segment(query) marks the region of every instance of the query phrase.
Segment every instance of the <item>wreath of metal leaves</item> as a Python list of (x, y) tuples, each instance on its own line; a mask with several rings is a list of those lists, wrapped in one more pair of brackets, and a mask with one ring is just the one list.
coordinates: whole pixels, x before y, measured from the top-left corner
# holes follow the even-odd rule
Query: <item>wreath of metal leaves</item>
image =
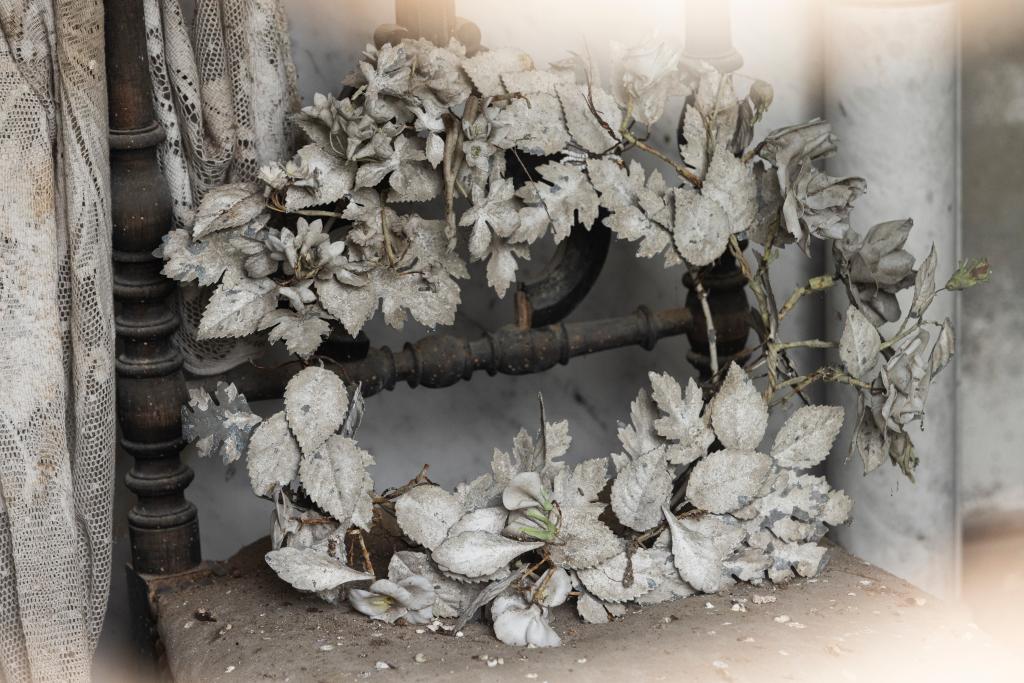
[[(815, 163), (835, 151), (835, 138), (823, 120), (776, 130), (753, 145), (754, 127), (772, 100), (771, 87), (757, 80), (739, 97), (731, 76), (685, 61), (669, 47), (618, 48), (612, 87), (603, 89), (589, 64), (577, 57), (541, 69), (521, 50), (506, 48), (467, 57), (461, 45), (408, 41), (367, 50), (345, 98), (320, 94), (294, 121), (308, 141), (291, 160), (261, 168), (260, 182), (225, 185), (206, 193), (191, 229), (170, 232), (160, 250), (167, 276), (214, 289), (198, 330), (201, 338), (244, 337), (260, 331), (302, 358), (311, 359), (334, 321), (355, 335), (378, 310), (396, 328), (409, 316), (428, 326), (452, 324), (468, 260), (485, 262), (489, 286), (504, 296), (530, 246), (545, 236), (562, 241), (576, 222), (590, 228), (603, 208), (617, 237), (638, 243), (638, 256), (662, 256), (666, 265), (706, 266), (721, 256), (737, 234), (773, 248), (795, 243), (807, 252), (811, 238), (829, 239), (852, 300), (838, 352), (846, 372), (858, 382), (861, 399), (855, 442), (868, 471), (888, 457), (910, 474), (916, 461), (906, 429), (922, 418), (927, 386), (954, 351), (949, 320), (931, 345), (922, 318), (936, 291), (934, 250), (918, 270), (904, 247), (911, 221), (884, 222), (862, 235), (849, 228), (851, 203), (866, 189), (863, 179), (828, 177)], [(619, 431), (622, 452), (569, 467), (561, 460), (571, 444), (567, 422), (545, 422), (536, 435), (520, 430), (510, 451), (495, 450), (490, 472), (447, 491), (419, 477), (401, 490), (375, 494), (369, 470), (374, 458), (353, 439), (363, 411), (362, 397), (331, 372), (311, 364), (288, 382), (284, 410), (263, 421), (231, 386), (220, 386), (212, 397), (198, 390), (184, 412), (185, 434), (206, 455), (219, 452), (228, 464), (244, 454), (253, 491), (276, 502), (269, 565), (285, 582), (333, 602), (343, 598), (372, 619), (434, 624), (437, 618), (458, 618), (454, 629), (486, 607), (498, 638), (515, 645), (553, 646), (561, 641), (548, 622), (549, 610), (574, 597), (581, 619), (598, 623), (623, 614), (626, 602), (644, 605), (726, 588), (736, 581), (782, 581), (819, 572), (828, 551), (818, 543), (828, 527), (846, 521), (852, 501), (807, 470), (824, 461), (843, 423), (842, 408), (805, 405), (791, 414), (769, 449), (761, 450), (769, 408), (743, 369), (733, 364), (708, 405), (698, 385), (653, 372)], [(393, 554), (385, 576), (352, 566), (350, 534), (372, 529), (382, 514), (392, 516), (412, 549)], [(634, 131), (658, 121), (670, 96), (686, 96), (680, 162), (649, 148)], [(912, 308), (894, 340), (883, 342), (877, 326), (902, 317), (895, 292), (914, 287)], [(649, 151), (675, 167), (682, 184), (621, 155), (631, 148)], [(976, 262), (958, 270), (945, 289), (969, 286), (980, 277)], [(415, 212), (434, 199), (444, 204), (443, 219), (428, 219)], [(513, 180), (512, 163), (526, 171), (526, 182)]]

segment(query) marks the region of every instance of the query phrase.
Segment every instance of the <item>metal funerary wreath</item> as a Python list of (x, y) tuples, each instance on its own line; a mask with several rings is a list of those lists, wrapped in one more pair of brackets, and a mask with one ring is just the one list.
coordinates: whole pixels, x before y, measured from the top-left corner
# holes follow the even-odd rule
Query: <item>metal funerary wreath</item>
[[(772, 444), (762, 444), (770, 410), (783, 410), (816, 380), (848, 384), (860, 397), (854, 444), (869, 471), (888, 459), (910, 476), (917, 462), (908, 430), (922, 416), (929, 383), (953, 355), (952, 324), (925, 318), (937, 291), (934, 250), (919, 266), (903, 247), (913, 222), (897, 219), (858, 233), (848, 225), (852, 203), (865, 191), (864, 179), (829, 177), (815, 163), (836, 150), (829, 124), (820, 120), (776, 130), (754, 145), (754, 127), (773, 100), (770, 85), (755, 80), (739, 95), (735, 77), (683, 59), (666, 45), (617, 50), (611, 83), (599, 82), (589, 62), (577, 56), (541, 69), (520, 49), (496, 49), (471, 56), (455, 41), (442, 48), (422, 39), (368, 48), (342, 99), (320, 94), (294, 120), (307, 142), (291, 160), (262, 168), (259, 183), (228, 184), (206, 193), (191, 229), (170, 232), (161, 249), (166, 276), (214, 289), (198, 330), (202, 338), (243, 337), (260, 332), (310, 364), (287, 384), (284, 409), (266, 420), (253, 414), (233, 386), (221, 385), (213, 396), (195, 390), (185, 416), (186, 437), (205, 455), (219, 452), (228, 463), (244, 457), (253, 491), (275, 502), (270, 567), (293, 587), (350, 604), (373, 619), (424, 624), (455, 618), (454, 630), (484, 607), (499, 639), (514, 645), (553, 646), (561, 641), (548, 622), (549, 610), (572, 599), (582, 620), (599, 623), (623, 614), (626, 602), (644, 605), (725, 589), (735, 581), (774, 582), (816, 575), (827, 558), (820, 541), (829, 526), (846, 522), (852, 500), (807, 471), (825, 460), (845, 419), (841, 407), (805, 405), (791, 412)], [(571, 446), (568, 423), (542, 421), (536, 434), (520, 430), (509, 451), (495, 450), (490, 471), (448, 492), (420, 475), (401, 488), (376, 493), (368, 470), (375, 459), (353, 439), (364, 410), (360, 390), (316, 362), (316, 351), (334, 322), (354, 336), (380, 309), (387, 324), (399, 328), (408, 315), (428, 327), (453, 323), (469, 261), (484, 261), (489, 285), (503, 297), (533, 244), (545, 237), (561, 242), (575, 223), (589, 228), (600, 216), (617, 237), (638, 243), (637, 254), (699, 273), (728, 251), (739, 261), (756, 302), (759, 342), (746, 364), (720, 368), (711, 342), (712, 378), (703, 386), (653, 372), (618, 431), (622, 451), (569, 466), (560, 460)], [(841, 340), (781, 341), (778, 325), (804, 296), (834, 287), (845, 289), (849, 304)], [(836, 268), (798, 288), (779, 306), (768, 274), (779, 250), (795, 244), (807, 253), (812, 239), (830, 242)], [(685, 96), (679, 157), (671, 157), (645, 143), (645, 130), (661, 118), (669, 96)], [(800, 374), (786, 353), (797, 347), (837, 348), (841, 363)], [(985, 261), (964, 262), (941, 289), (962, 289), (988, 277)], [(366, 542), (389, 532), (401, 545), (385, 567), (374, 567)], [(647, 155), (669, 165), (679, 177), (670, 179), (635, 160)], [(444, 206), (439, 221), (416, 213), (434, 199)], [(912, 287), (912, 302), (905, 316), (895, 294)], [(751, 263), (740, 248), (743, 239), (754, 245)], [(898, 322), (897, 332), (885, 338), (879, 327)], [(755, 388), (751, 373), (764, 377), (764, 391)]]

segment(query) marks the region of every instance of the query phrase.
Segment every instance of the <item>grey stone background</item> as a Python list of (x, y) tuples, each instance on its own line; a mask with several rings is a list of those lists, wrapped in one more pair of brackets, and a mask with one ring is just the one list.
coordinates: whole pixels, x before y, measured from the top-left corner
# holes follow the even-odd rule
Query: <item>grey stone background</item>
[[(1019, 156), (1024, 150), (1024, 11), (1020, 0), (963, 2), (962, 131), (962, 253), (990, 256), (996, 275), (991, 285), (967, 294), (962, 301), (961, 373), (955, 396), (959, 479), (949, 482), (952, 500), (974, 519), (994, 513), (1024, 513), (1024, 361), (1017, 347), (1024, 329), (1024, 311), (1013, 292), (1024, 263), (1024, 173)], [(669, 339), (651, 353), (635, 348), (596, 354), (533, 377), (479, 377), (446, 390), (410, 389), (404, 386), (371, 399), (359, 440), (377, 456), (376, 479), (380, 487), (402, 483), (429, 461), (431, 477), (447, 485), (484, 471), (494, 446), (505, 448), (521, 425), (533, 428), (537, 421), (536, 393), (543, 392), (549, 418), (569, 419), (574, 439), (571, 458), (595, 457), (617, 449), (616, 421), (628, 415), (628, 404), (651, 370), (667, 371), (682, 379), (689, 374), (685, 339)], [(600, 65), (610, 40), (630, 43), (658, 31), (665, 40), (680, 41), (683, 34), (683, 1), (672, 0), (631, 3), (626, 21), (619, 0), (559, 3), (536, 0), (462, 0), (461, 13), (479, 24), (487, 45), (517, 45), (531, 52), (538, 64), (560, 58), (569, 50), (589, 50)], [(746, 60), (741, 72), (767, 80), (775, 86), (776, 100), (760, 132), (824, 114), (824, 4), (815, 0), (733, 1), (734, 43)], [(341, 76), (352, 68), (376, 25), (392, 20), (391, 3), (378, 0), (286, 0), (302, 96), (337, 89)], [(251, 495), (244, 473), (226, 482), (221, 463), (191, 459), (197, 475), (187, 494), (199, 507), (204, 558), (221, 559), (268, 531), (269, 505)], [(658, 261), (636, 260), (629, 244), (614, 243), (606, 266), (594, 290), (571, 318), (582, 319), (629, 314), (640, 303), (656, 308), (678, 305), (685, 295), (679, 270), (664, 271)], [(123, 640), (129, 631), (121, 568), (127, 558), (126, 493), (119, 479), (114, 580), (105, 638), (108, 644)], [(471, 335), (510, 321), (512, 309), (510, 298), (499, 302), (478, 286), (464, 293), (466, 303), (453, 330)], [(779, 270), (777, 288), (782, 292), (824, 268), (822, 259), (792, 255)], [(789, 322), (791, 339), (823, 335), (829, 314), (823, 301)], [(412, 324), (399, 334), (377, 325), (370, 329), (372, 341), (397, 346), (426, 332)], [(909, 538), (932, 563), (956, 563), (947, 549)], [(672, 126), (664, 126), (653, 138), (671, 150)], [(957, 149), (949, 149), (950, 163), (957, 164)], [(889, 569), (914, 579), (912, 570)], [(878, 483), (884, 496), (889, 481)]]

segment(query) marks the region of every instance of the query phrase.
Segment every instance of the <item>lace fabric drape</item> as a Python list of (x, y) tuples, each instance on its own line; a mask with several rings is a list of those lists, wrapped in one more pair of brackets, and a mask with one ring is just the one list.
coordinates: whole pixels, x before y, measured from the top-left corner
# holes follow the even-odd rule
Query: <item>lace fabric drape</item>
[[(176, 227), (191, 228), (197, 204), (208, 189), (226, 182), (254, 180), (261, 165), (290, 156), (286, 117), (298, 104), (284, 11), (280, 0), (195, 0), (191, 21), (187, 21), (181, 0), (144, 0), (148, 47), (157, 115), (168, 136), (160, 150), (160, 161), (172, 195)], [(176, 337), (188, 370), (196, 374), (218, 374), (253, 356), (257, 347), (244, 341), (198, 340), (195, 331), (208, 298), (196, 288), (184, 287), (181, 292), (181, 327)]]
[(92, 654), (101, 628), (109, 588), (115, 423), (109, 172), (104, 54), (103, 6), (101, 0), (0, 0), (0, 363), (0, 678), (11, 682), (88, 680)]

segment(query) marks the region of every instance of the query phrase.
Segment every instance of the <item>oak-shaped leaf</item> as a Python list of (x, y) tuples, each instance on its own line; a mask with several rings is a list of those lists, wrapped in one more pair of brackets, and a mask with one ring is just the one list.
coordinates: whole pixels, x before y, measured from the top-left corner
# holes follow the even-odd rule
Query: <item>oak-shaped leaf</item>
[(845, 326), (840, 340), (839, 351), (840, 358), (849, 373), (856, 378), (866, 381), (872, 381), (878, 372), (881, 347), (881, 339), (877, 329), (857, 307), (850, 305), (847, 310)]
[(195, 219), (192, 229), (192, 238), (198, 239), (221, 230), (241, 227), (249, 223), (265, 210), (266, 206), (262, 188), (258, 184), (245, 182), (224, 185), (208, 190), (196, 211)]
[(349, 398), (343, 382), (335, 373), (318, 366), (310, 366), (302, 370), (289, 380), (284, 393), (285, 411), (289, 425), (304, 455), (311, 455), (342, 425), (348, 410)]
[(735, 156), (727, 149), (719, 148), (713, 156), (700, 191), (703, 196), (716, 202), (722, 207), (726, 215), (730, 233), (734, 234), (747, 230), (755, 218), (757, 207), (757, 184), (751, 166)]
[(445, 539), (450, 529), (463, 515), (463, 509), (458, 497), (435, 485), (424, 485), (415, 487), (396, 499), (395, 510), (397, 521), (404, 534), (414, 542), (432, 551)]
[(759, 492), (771, 469), (772, 461), (767, 455), (751, 450), (726, 449), (714, 452), (697, 462), (690, 473), (686, 491), (687, 499), (699, 509), (718, 514), (734, 511), (749, 503)]
[(267, 342), (273, 344), (279, 341), (284, 341), (287, 350), (304, 359), (308, 358), (318, 349), (322, 342), (330, 333), (330, 323), (324, 319), (325, 313), (319, 306), (306, 306), (301, 313), (288, 309), (274, 309), (260, 321), (259, 329), (268, 329)]
[(285, 414), (282, 410), (265, 421), (255, 430), (249, 443), (247, 458), (247, 468), (252, 489), (257, 496), (269, 497), (278, 486), (285, 486), (297, 477), (300, 457), (300, 451), (297, 443), (289, 430)]
[(202, 288), (218, 283), (227, 271), (236, 279), (242, 276), (242, 264), (244, 259), (231, 245), (231, 233), (213, 234), (202, 240), (193, 240), (186, 229), (178, 229), (168, 232), (164, 237), (161, 245), (153, 255), (166, 261), (161, 272), (164, 276), (182, 282), (195, 281)]
[(331, 590), (348, 583), (363, 581), (373, 581), (373, 575), (357, 571), (347, 566), (339, 559), (311, 548), (286, 547), (268, 552), (265, 557), (266, 562), (280, 578), (299, 590), (318, 592)]
[(220, 454), (225, 465), (239, 459), (248, 449), (252, 432), (262, 420), (251, 411), (244, 395), (239, 393), (234, 385), (219, 382), (212, 396), (202, 389), (191, 389), (189, 403), (182, 407), (182, 436), (187, 442), (195, 444), (201, 457), (207, 457), (215, 453)]
[(537, 168), (536, 172), (546, 182), (530, 181), (519, 190), (518, 195), (529, 204), (541, 204), (550, 220), (552, 235), (556, 243), (568, 237), (573, 226), (577, 221), (586, 228), (590, 228), (598, 217), (599, 201), (598, 195), (586, 174), (578, 167), (555, 161), (551, 161)]
[(826, 458), (843, 424), (844, 412), (842, 408), (837, 406), (803, 406), (791, 415), (777, 434), (771, 450), (771, 456), (780, 467), (796, 469), (807, 469), (820, 463)]
[(670, 444), (666, 455), (669, 463), (676, 465), (687, 465), (706, 454), (708, 448), (714, 441), (714, 434), (701, 415), (704, 406), (702, 393), (693, 378), (689, 379), (684, 397), (682, 389), (677, 381), (666, 373), (649, 372), (649, 378), (652, 389), (652, 398), (663, 415), (653, 422), (658, 435), (677, 443)]
[(768, 410), (764, 400), (753, 384), (746, 372), (733, 361), (719, 391), (711, 403), (711, 419), (715, 434), (726, 448), (740, 450), (751, 450), (757, 447), (764, 435), (767, 426)]
[(431, 557), (443, 571), (461, 575), (473, 579), (493, 574), (504, 568), (513, 560), (524, 553), (541, 547), (545, 544), (541, 542), (519, 542), (485, 531), (468, 531), (447, 538), (434, 550)]

